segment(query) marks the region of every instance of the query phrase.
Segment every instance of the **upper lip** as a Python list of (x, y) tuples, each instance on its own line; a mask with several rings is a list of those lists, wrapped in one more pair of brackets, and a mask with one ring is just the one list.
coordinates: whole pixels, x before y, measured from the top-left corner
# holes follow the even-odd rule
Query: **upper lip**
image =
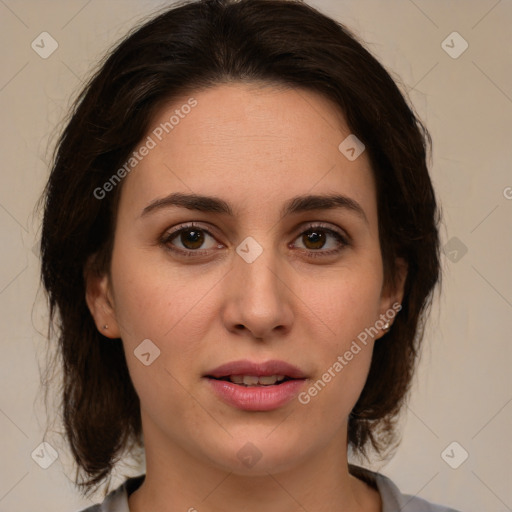
[(206, 373), (207, 377), (221, 378), (234, 375), (257, 376), (261, 376), (282, 375), (286, 377), (298, 379), (306, 378), (306, 375), (297, 367), (284, 361), (276, 360), (271, 360), (264, 362), (254, 362), (247, 360), (239, 360), (226, 363)]

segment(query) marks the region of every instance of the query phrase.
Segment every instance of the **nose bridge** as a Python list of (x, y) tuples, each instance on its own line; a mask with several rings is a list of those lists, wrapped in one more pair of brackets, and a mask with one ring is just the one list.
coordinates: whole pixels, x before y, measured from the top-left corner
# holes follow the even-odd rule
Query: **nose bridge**
[(248, 237), (236, 248), (237, 256), (235, 260), (235, 271), (236, 277), (242, 284), (247, 285), (243, 294), (247, 297), (251, 297), (256, 303), (261, 300), (270, 301), (274, 300), (279, 293), (279, 272), (280, 264), (278, 256), (269, 241), (264, 247), (252, 237)]
[(289, 326), (291, 319), (291, 311), (287, 291), (282, 274), (283, 265), (277, 252), (270, 243), (270, 237), (266, 238), (268, 245), (257, 242), (255, 238), (247, 237), (237, 248), (233, 265), (234, 265), (230, 283), (231, 291), (229, 295), (234, 302), (230, 305), (235, 316), (228, 320), (236, 325), (242, 325), (252, 332), (256, 337), (264, 337), (277, 327)]

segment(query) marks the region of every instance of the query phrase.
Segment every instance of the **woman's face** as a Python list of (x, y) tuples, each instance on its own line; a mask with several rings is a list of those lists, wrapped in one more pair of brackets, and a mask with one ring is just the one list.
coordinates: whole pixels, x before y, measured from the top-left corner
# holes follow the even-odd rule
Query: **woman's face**
[[(383, 269), (379, 243), (376, 192), (367, 154), (348, 140), (339, 148), (350, 133), (340, 113), (328, 100), (310, 91), (230, 83), (183, 97), (159, 111), (141, 144), (140, 159), (124, 179), (118, 212), (110, 276), (89, 282), (88, 300), (98, 326), (109, 324), (107, 336), (122, 338), (131, 378), (140, 399), (146, 450), (179, 457), (191, 457), (235, 473), (263, 473), (291, 468), (327, 452), (339, 457), (346, 448), (347, 418), (361, 392), (368, 373), (374, 341), (382, 335), (383, 314), (392, 319), (393, 304), (401, 301), (401, 288), (395, 295), (383, 289)], [(201, 196), (186, 200), (187, 207), (173, 204), (174, 194)], [(263, 366), (247, 367), (216, 368), (239, 360)], [(296, 378), (274, 384), (271, 375), (283, 375)], [(247, 379), (240, 385), (241, 375), (268, 376), (263, 380)], [(271, 360), (295, 366), (295, 371), (279, 364), (265, 366)], [(337, 201), (319, 199), (338, 195)]]

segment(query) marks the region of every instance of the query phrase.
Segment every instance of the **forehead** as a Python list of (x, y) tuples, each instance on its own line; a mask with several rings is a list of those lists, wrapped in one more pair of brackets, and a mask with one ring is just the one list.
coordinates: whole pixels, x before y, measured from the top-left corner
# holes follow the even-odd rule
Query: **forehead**
[(143, 142), (152, 147), (126, 179), (122, 195), (133, 207), (142, 208), (154, 199), (176, 191), (221, 197), (229, 201), (237, 215), (266, 204), (276, 204), (276, 211), (287, 198), (303, 194), (342, 193), (363, 204), (368, 216), (376, 215), (374, 181), (370, 165), (365, 151), (352, 162), (340, 149), (340, 144), (351, 134), (341, 112), (334, 103), (317, 93), (301, 89), (236, 83), (220, 85), (185, 95), (161, 107), (153, 118)]

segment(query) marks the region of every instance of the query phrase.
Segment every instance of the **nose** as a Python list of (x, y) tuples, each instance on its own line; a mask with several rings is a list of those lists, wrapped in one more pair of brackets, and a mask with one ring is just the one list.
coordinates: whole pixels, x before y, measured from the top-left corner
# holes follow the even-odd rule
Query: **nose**
[(292, 306), (293, 294), (290, 274), (286, 271), (284, 262), (280, 262), (277, 254), (269, 249), (263, 251), (254, 261), (250, 262), (236, 254), (234, 258), (232, 271), (227, 274), (222, 317), (225, 327), (231, 332), (246, 335), (256, 339), (267, 340), (290, 331), (293, 323), (293, 310)]

